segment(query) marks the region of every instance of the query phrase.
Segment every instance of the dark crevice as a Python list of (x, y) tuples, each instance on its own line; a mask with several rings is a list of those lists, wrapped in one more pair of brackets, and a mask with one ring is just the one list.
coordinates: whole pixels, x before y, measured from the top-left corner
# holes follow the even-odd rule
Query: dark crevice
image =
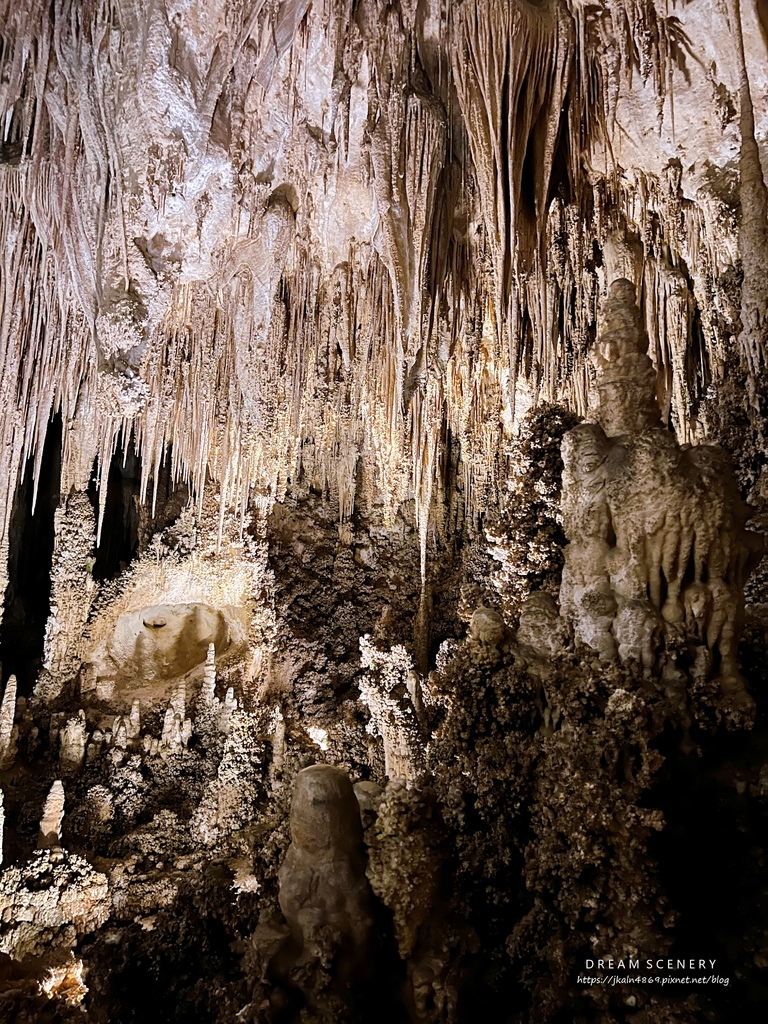
[(5, 596), (5, 608), (0, 633), (0, 658), (3, 682), (12, 674), (16, 675), (20, 694), (30, 694), (43, 661), (45, 630), (50, 611), (51, 575), (54, 544), (54, 516), (60, 497), (62, 425), (60, 415), (51, 421), (45, 440), (40, 468), (37, 499), (33, 513), (34, 479), (34, 460), (29, 458), (14, 498), (9, 535), (9, 578)]
[[(170, 449), (163, 463), (156, 471), (158, 476), (156, 488), (154, 479), (150, 479), (144, 504), (140, 500), (142, 461), (131, 440), (126, 448), (120, 446), (112, 458), (108, 476), (104, 518), (93, 570), (93, 577), (100, 581), (113, 579), (128, 567), (133, 560), (145, 550), (153, 535), (174, 522), (187, 502), (188, 490), (185, 484), (172, 480), (170, 467), (172, 460)], [(95, 476), (89, 486), (89, 495), (95, 509), (98, 509), (98, 490)], [(155, 511), (152, 515), (153, 493), (155, 497)]]
[[(100, 542), (97, 547), (93, 573), (95, 579), (101, 581), (112, 579), (127, 567), (138, 550), (139, 540), (139, 498), (141, 474), (141, 460), (130, 442), (126, 448), (119, 448), (113, 455), (108, 473), (107, 490)], [(98, 509), (98, 489), (93, 478), (88, 492), (94, 507)]]
[(659, 864), (661, 881), (673, 911), (678, 915), (672, 956), (704, 956), (717, 958), (717, 974), (738, 978), (738, 983), (729, 987), (714, 986), (698, 994), (705, 1007), (705, 1020), (758, 1020), (753, 1014), (767, 1005), (768, 985), (753, 951), (761, 947), (766, 908), (767, 876), (764, 851), (767, 834), (764, 804), (736, 788), (738, 776), (763, 763), (768, 749), (768, 734), (763, 723), (751, 736), (719, 736), (702, 740), (699, 757), (683, 754), (670, 734), (666, 762), (652, 796), (652, 802), (662, 809), (667, 825), (650, 846)]
[(138, 552), (142, 553), (146, 550), (155, 534), (166, 529), (176, 521), (189, 500), (189, 489), (185, 483), (173, 479), (171, 471), (172, 459), (172, 451), (169, 447), (163, 462), (155, 471), (158, 480), (150, 479), (146, 503), (139, 510), (139, 541)]
[(569, 142), (570, 138), (568, 109), (564, 107), (561, 113), (557, 139), (553, 154), (546, 203), (547, 210), (554, 199), (559, 197), (566, 206), (573, 201), (573, 191), (571, 187)]

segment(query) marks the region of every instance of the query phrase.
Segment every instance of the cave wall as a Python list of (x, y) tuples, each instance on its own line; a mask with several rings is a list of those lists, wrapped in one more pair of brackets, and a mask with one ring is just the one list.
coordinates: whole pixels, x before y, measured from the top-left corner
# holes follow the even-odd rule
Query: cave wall
[[(0, 0), (0, 569), (3, 688), (0, 722), (0, 1005), (10, 1021), (334, 1022), (375, 1021), (655, 1024), (756, 1019), (768, 996), (766, 670), (768, 664), (766, 368), (768, 329), (768, 50), (765, 2), (582, 3), (491, 0), (87, 0)], [(711, 956), (730, 985), (605, 988), (578, 980), (587, 958)]]
[[(476, 3), (345, 4), (9, 4), (2, 13), (4, 138), (0, 171), (4, 240), (3, 492), (8, 510), (25, 458), (41, 449), (51, 411), (63, 410), (64, 489), (85, 487), (97, 458), (102, 519), (114, 451), (132, 431), (140, 460), (140, 500), (172, 445), (172, 475), (201, 495), (208, 476), (221, 490), (224, 505), (281, 499), (304, 479), (338, 501), (340, 521), (352, 515), (360, 486), (393, 509), (413, 499), (422, 539), (445, 503), (454, 515), (473, 516), (504, 481), (506, 466), (497, 459), (531, 401), (559, 399), (583, 416), (594, 400), (586, 354), (594, 335), (599, 297), (611, 275), (638, 279), (664, 411), (683, 441), (707, 436), (700, 400), (718, 394), (736, 351), (755, 389), (764, 353), (760, 160), (766, 162), (765, 46), (755, 6), (722, 10), (702, 0), (663, 15), (651, 4), (601, 7)], [(458, 451), (468, 500), (454, 510), (455, 483), (446, 476), (452, 448)], [(745, 308), (733, 278), (746, 272)], [(741, 76), (740, 21), (748, 76)]]

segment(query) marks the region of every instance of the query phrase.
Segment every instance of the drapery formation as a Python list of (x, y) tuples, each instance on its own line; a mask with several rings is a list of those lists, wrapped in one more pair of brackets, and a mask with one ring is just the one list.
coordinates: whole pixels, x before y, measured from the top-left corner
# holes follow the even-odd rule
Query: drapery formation
[[(737, 316), (722, 277), (737, 264), (735, 213), (715, 190), (687, 194), (682, 168), (672, 161), (662, 173), (622, 170), (612, 151), (622, 97), (644, 88), (668, 122), (689, 76), (691, 45), (678, 18), (647, 4), (607, 3), (603, 8), (477, 0), (451, 5), (378, 4), (377, 0), (188, 5), (173, 2), (5, 3), (0, 7), (0, 244), (0, 445), (0, 491), (7, 511), (26, 460), (40, 457), (49, 417), (60, 411), (64, 424), (64, 490), (84, 488), (96, 465), (103, 496), (110, 457), (131, 438), (142, 459), (144, 498), (164, 458), (200, 499), (207, 479), (219, 486), (222, 509), (277, 501), (290, 489), (320, 487), (338, 498), (340, 523), (364, 500), (391, 507), (413, 498), (424, 548), (430, 525), (477, 510), (505, 476), (504, 452), (517, 412), (540, 397), (561, 398), (582, 414), (592, 401), (588, 355), (612, 237), (619, 237), (638, 278), (664, 403), (681, 440), (697, 439), (696, 400), (721, 370)], [(758, 321), (746, 315), (752, 368), (759, 367)]]

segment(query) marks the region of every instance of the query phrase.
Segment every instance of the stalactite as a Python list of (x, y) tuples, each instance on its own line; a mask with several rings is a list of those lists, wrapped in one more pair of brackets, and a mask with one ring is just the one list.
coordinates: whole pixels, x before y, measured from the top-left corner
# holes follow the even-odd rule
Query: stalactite
[(755, 120), (745, 56), (740, 4), (740, 0), (730, 0), (730, 19), (738, 56), (739, 76), (741, 145), (739, 162), (740, 174), (739, 188), (741, 203), (739, 246), (743, 270), (741, 309), (742, 329), (740, 341), (744, 356), (753, 374), (768, 360), (768, 278), (765, 273), (768, 259), (768, 190), (763, 174), (755, 133)]
[[(685, 69), (686, 40), (678, 21), (645, 2), (610, 3), (605, 11), (474, 0), (435, 13), (442, 31), (437, 52), (427, 50), (411, 8), (340, 5), (347, 26), (305, 3), (241, 5), (218, 0), (221, 34), (193, 46), (183, 17), (169, 25), (148, 5), (27, 1), (13, 7), (0, 8), (3, 44), (0, 107), (9, 159), (0, 162), (0, 379), (0, 498), (8, 509), (26, 457), (39, 461), (51, 413), (63, 415), (63, 487), (83, 490), (97, 462), (100, 536), (111, 456), (132, 437), (142, 462), (141, 501), (155, 501), (148, 485), (171, 449), (170, 478), (186, 482), (199, 508), (207, 485), (220, 491), (220, 514), (280, 500), (306, 477), (337, 501), (341, 525), (353, 517), (361, 479), (392, 516), (408, 498), (415, 502), (423, 569), (448, 435), (460, 453), (461, 505), (471, 513), (495, 493), (505, 474), (504, 447), (516, 424), (515, 401), (560, 400), (584, 414), (595, 397), (588, 361), (602, 285), (599, 250), (610, 231), (630, 225), (643, 241), (645, 313), (671, 399), (671, 416), (682, 439), (695, 437), (691, 396), (710, 373), (717, 379), (724, 341), (709, 310), (718, 302), (719, 275), (736, 261), (735, 247), (707, 197), (684, 199), (679, 166), (662, 174), (585, 171), (594, 149), (607, 146), (611, 116), (636, 72), (662, 100), (669, 95), (672, 70)], [(690, 358), (693, 302), (703, 330), (702, 366)], [(256, 138), (254, 115), (272, 106), (269, 141)], [(301, 134), (302, 150), (285, 155), (280, 140), (288, 129)], [(130, 44), (143, 25), (152, 27), (143, 51)], [(131, 123), (120, 96), (135, 96), (137, 116)], [(333, 67), (315, 66), (318, 48), (327, 47)], [(176, 136), (166, 134), (165, 110), (173, 112)]]
[(529, 273), (533, 273), (537, 295), (541, 294), (543, 284), (536, 256), (540, 251), (545, 227), (550, 174), (571, 65), (572, 23), (551, 7), (539, 8), (523, 3), (480, 2), (462, 5), (458, 17), (458, 39), (454, 54), (455, 81), (468, 132), (492, 254), (494, 277), (495, 316), (501, 339), (509, 346), (511, 401), (521, 348), (520, 330), (526, 306), (524, 292)]
[[(519, 1020), (564, 1020), (574, 999), (573, 956), (665, 953), (684, 936), (688, 912), (649, 859), (651, 830), (667, 831), (656, 795), (688, 793), (692, 743), (716, 767), (720, 724), (746, 724), (752, 708), (741, 679), (737, 642), (757, 661), (760, 575), (743, 584), (764, 545), (748, 531), (739, 487), (765, 497), (765, 456), (731, 379), (742, 302), (742, 351), (757, 383), (764, 343), (758, 136), (766, 87), (727, 42), (705, 37), (707, 63), (685, 34), (722, 18), (712, 2), (675, 9), (649, 0), (0, 0), (0, 502), (0, 591), (9, 582), (2, 654), (9, 680), (0, 709), (0, 770), (7, 769), (9, 868), (0, 876), (0, 949), (23, 965), (0, 972), (0, 1006), (48, 974), (27, 1015), (69, 987), (72, 1003), (49, 1011), (175, 1019), (208, 1013), (342, 1020), (371, 1002), (381, 1020), (499, 1019), (495, 997)], [(309, 771), (336, 777), (355, 843), (312, 874), (332, 798), (302, 817), (283, 871), (291, 787), (308, 755), (328, 762)], [(583, 1018), (671, 1020), (665, 996), (594, 989), (575, 994)], [(374, 959), (348, 920), (331, 936), (351, 865), (361, 893), (370, 881), (377, 896)], [(765, 798), (766, 773), (741, 761), (716, 773), (730, 815)], [(712, 438), (744, 428), (734, 474)], [(25, 535), (34, 493), (46, 525), (46, 547)], [(28, 657), (17, 657), (24, 616), (37, 632)], [(741, 183), (736, 172), (738, 87), (741, 83)], [(36, 854), (29, 815), (45, 801)], [(22, 567), (36, 602), (17, 601)], [(292, 855), (307, 869), (289, 894)], [(373, 969), (351, 986), (361, 950)], [(83, 858), (110, 864), (109, 880)]]

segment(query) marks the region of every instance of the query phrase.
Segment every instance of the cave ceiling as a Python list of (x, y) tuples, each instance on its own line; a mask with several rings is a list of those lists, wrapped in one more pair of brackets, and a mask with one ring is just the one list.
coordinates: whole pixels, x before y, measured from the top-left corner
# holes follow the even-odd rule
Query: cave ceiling
[[(23, 1024), (476, 1024), (687, 1024), (764, 1020), (768, 988), (768, 568), (768, 0), (0, 0), (0, 1019)], [(608, 984), (582, 971), (627, 959), (660, 973)], [(678, 975), (705, 964), (707, 984)]]
[[(672, 6), (645, 3), (418, 2), (39, 2), (6, 3), (0, 9), (2, 144), (0, 151), (0, 311), (3, 534), (8, 528), (12, 495), (27, 459), (39, 462), (50, 417), (63, 417), (63, 489), (84, 487), (96, 466), (103, 503), (111, 454), (131, 440), (142, 458), (142, 499), (163, 460), (200, 501), (207, 479), (221, 492), (222, 508), (271, 503), (306, 485), (332, 494), (343, 522), (362, 495), (393, 509), (412, 498), (423, 534), (437, 493), (444, 493), (449, 446), (459, 453), (467, 501), (458, 514), (472, 516), (499, 484), (499, 460), (522, 412), (540, 400), (560, 399), (581, 415), (594, 403), (594, 379), (586, 357), (608, 276), (630, 276), (640, 286), (663, 409), (682, 441), (704, 439), (698, 403), (721, 380), (733, 352), (758, 373), (765, 346), (740, 309), (732, 278), (742, 272), (739, 228), (745, 66), (759, 160), (768, 161), (768, 54), (765, 4), (698, 1)], [(767, 304), (757, 259), (751, 300), (758, 326)]]

